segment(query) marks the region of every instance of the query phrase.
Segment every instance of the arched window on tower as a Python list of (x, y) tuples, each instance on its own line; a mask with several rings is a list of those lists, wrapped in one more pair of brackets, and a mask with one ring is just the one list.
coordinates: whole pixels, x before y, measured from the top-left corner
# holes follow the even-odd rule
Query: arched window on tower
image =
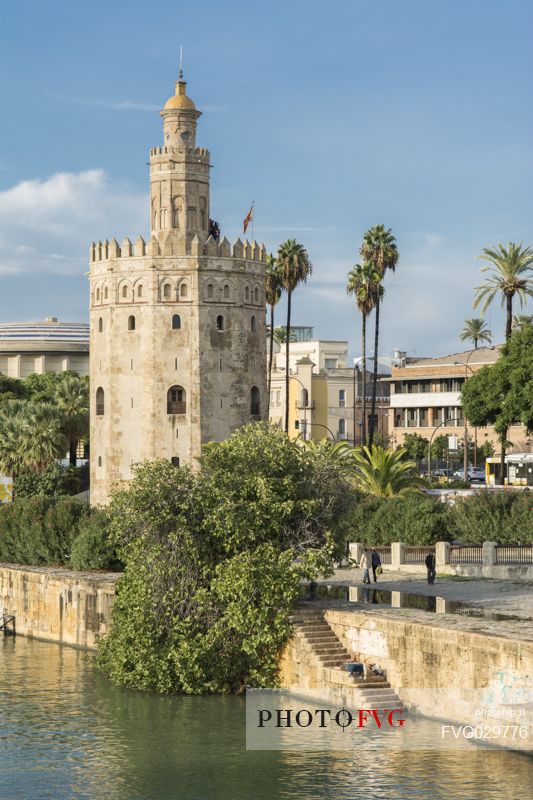
[(301, 392), (301, 407), (306, 409), (309, 405), (309, 397), (308, 390), (304, 388)]
[(172, 329), (175, 330), (180, 330), (181, 328), (181, 320), (180, 315), (176, 314), (172, 316)]
[(163, 295), (164, 299), (170, 299), (171, 295), (171, 285), (168, 283), (166, 283), (163, 288)]
[(167, 393), (167, 414), (186, 414), (186, 393), (182, 386), (175, 385), (170, 388)]
[(253, 316), (251, 318), (251, 332), (256, 332), (257, 327), (256, 324), (256, 318), (257, 317)]
[(229, 299), (230, 297), (230, 288), (228, 284), (225, 284), (223, 288), (223, 295), (224, 299)]
[(224, 331), (224, 318), (222, 315), (218, 315), (216, 319), (216, 327), (217, 331)]
[(131, 315), (128, 318), (128, 330), (133, 332), (136, 328), (136, 323), (135, 316)]
[(210, 282), (207, 286), (207, 295), (208, 299), (212, 299), (214, 295), (214, 288), (212, 284)]
[(98, 321), (98, 332), (103, 332), (103, 319), (101, 316)]
[(123, 298), (127, 298), (127, 286), (125, 283), (122, 287), (122, 296)]
[(260, 394), (259, 390), (257, 386), (252, 386), (250, 394), (250, 412), (252, 416), (260, 416)]
[(137, 296), (138, 298), (142, 298), (143, 296), (143, 288), (142, 284), (140, 284), (137, 289)]
[(100, 302), (100, 290), (101, 289), (97, 288), (96, 293), (96, 301), (97, 303)]
[(259, 302), (259, 289), (256, 287), (254, 290), (254, 302), (257, 303)]
[(104, 299), (107, 300), (108, 300), (108, 287), (106, 286), (104, 290)]
[(103, 388), (99, 387), (96, 392), (96, 416), (103, 416), (105, 412), (105, 397)]
[(245, 289), (245, 301), (249, 301), (250, 297), (250, 290), (248, 286), (246, 286)]
[(182, 283), (180, 287), (180, 297), (184, 299), (185, 298), (187, 298), (188, 294), (188, 287), (186, 283)]

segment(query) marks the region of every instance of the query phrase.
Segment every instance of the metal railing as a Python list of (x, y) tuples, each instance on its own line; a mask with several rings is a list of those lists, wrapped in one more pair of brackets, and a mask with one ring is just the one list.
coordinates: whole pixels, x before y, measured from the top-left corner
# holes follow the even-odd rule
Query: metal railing
[(424, 564), (426, 558), (428, 554), (435, 554), (435, 546), (406, 546), (404, 549), (404, 555), (403, 564)]
[(391, 552), (391, 546), (384, 546), (382, 547), (376, 547), (375, 549), (378, 553), (382, 562), (380, 563), (389, 565), (392, 563)]
[(498, 546), (495, 548), (496, 554), (496, 564), (533, 564), (533, 545), (527, 545), (525, 546)]
[(482, 564), (483, 549), (481, 545), (460, 545), (456, 546), (452, 545), (450, 548), (450, 564)]

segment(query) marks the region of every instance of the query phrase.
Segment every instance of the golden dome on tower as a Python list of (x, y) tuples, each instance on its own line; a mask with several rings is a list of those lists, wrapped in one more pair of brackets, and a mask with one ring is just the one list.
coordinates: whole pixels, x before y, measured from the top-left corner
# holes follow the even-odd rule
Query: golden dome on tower
[(186, 82), (180, 79), (175, 83), (176, 90), (175, 95), (169, 98), (164, 105), (164, 110), (182, 109), (189, 110), (196, 110), (196, 107), (194, 103), (186, 94)]

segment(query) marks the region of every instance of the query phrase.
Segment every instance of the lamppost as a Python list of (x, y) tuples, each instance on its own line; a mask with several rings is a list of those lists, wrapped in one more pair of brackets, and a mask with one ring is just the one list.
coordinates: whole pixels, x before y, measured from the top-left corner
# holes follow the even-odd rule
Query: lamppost
[(460, 420), (460, 418), (456, 417), (455, 418), (451, 418), (443, 420), (433, 431), (430, 438), (429, 442), (428, 451), (428, 479), (431, 480), (431, 448), (433, 439), (436, 432), (439, 428), (446, 424), (450, 422), (456, 422)]
[(320, 427), (326, 429), (331, 436), (333, 441), (335, 441), (335, 436), (332, 432), (330, 428), (323, 424), (310, 422), (310, 424), (309, 422), (310, 427)]

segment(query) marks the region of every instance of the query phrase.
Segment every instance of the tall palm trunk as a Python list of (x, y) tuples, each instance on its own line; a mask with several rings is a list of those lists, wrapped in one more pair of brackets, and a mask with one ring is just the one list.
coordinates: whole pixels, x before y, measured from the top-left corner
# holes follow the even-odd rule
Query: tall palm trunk
[(76, 467), (77, 463), (77, 444), (78, 444), (76, 439), (73, 438), (69, 440), (69, 460), (70, 466)]
[(290, 333), (291, 305), (291, 297), (292, 293), (291, 289), (287, 289), (287, 310), (286, 339), (286, 348), (285, 369), (286, 373), (285, 380), (285, 431), (288, 435), (289, 429), (289, 385), (290, 381), (289, 368), (289, 355)]
[(474, 338), (474, 347), (475, 345), (474, 349), (477, 350), (478, 348), (478, 340), (475, 336)]
[(506, 342), (508, 342), (511, 336), (512, 330), (512, 312), (513, 294), (506, 294), (506, 312), (507, 316), (506, 323)]
[(272, 365), (273, 357), (274, 333), (274, 303), (270, 307), (270, 330), (269, 353), (269, 367), (268, 380), (267, 403), (267, 421), (269, 418), (270, 403), (271, 391)]
[(361, 357), (362, 365), (362, 415), (361, 438), (361, 445), (366, 446), (366, 314), (363, 314), (362, 319), (362, 359)]
[(376, 298), (375, 313), (375, 326), (374, 349), (373, 370), (372, 387), (371, 416), (369, 428), (369, 439), (368, 443), (369, 447), (372, 447), (374, 435), (376, 404), (377, 382), (378, 360), (379, 330), (380, 298)]

